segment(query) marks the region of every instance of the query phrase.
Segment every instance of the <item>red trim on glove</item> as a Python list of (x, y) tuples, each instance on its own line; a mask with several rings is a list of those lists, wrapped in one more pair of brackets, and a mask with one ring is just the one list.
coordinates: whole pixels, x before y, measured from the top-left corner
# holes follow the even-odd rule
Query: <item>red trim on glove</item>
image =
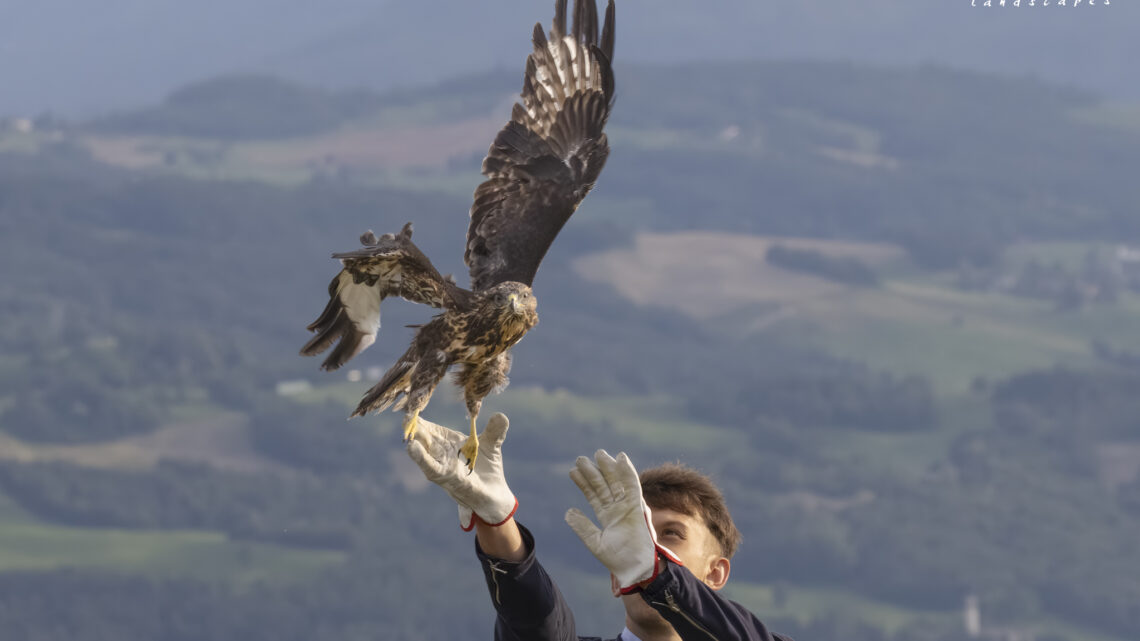
[(489, 523), (474, 513), (474, 517), (484, 524), (493, 527), (497, 527), (502, 525), (512, 518), (517, 511), (519, 504), (516, 497), (515, 503), (512, 509), (506, 517), (497, 523)]
[(470, 531), (474, 528), (476, 519), (481, 523), (493, 527), (501, 526), (511, 519), (516, 512), (519, 506), (518, 500), (516, 497), (514, 506), (508, 515), (504, 519), (497, 523), (489, 523), (472, 511), (472, 516), (471, 520), (466, 527), (461, 525), (461, 529), (466, 532)]
[(672, 554), (671, 550), (656, 544), (653, 570), (653, 574), (647, 579), (627, 588), (622, 588), (618, 591), (624, 595), (632, 594), (642, 591), (645, 587), (659, 576), (660, 572), (657, 561), (660, 557), (664, 557), (666, 561), (670, 561), (680, 566), (684, 566), (683, 562)]
[(648, 585), (659, 575), (658, 562), (659, 557), (663, 556), (668, 560), (680, 566), (684, 566), (684, 564), (672, 551), (657, 543), (655, 530), (652, 525), (647, 512), (645, 516), (646, 523), (653, 538), (654, 547), (653, 570), (652, 575), (647, 579), (631, 586), (619, 589), (620, 594), (630, 594), (641, 591), (643, 586)]
[(475, 524), (475, 520), (476, 516), (472, 510), (471, 518), (466, 526), (461, 525), (461, 530), (465, 532), (470, 532), (474, 528)]
[(657, 559), (658, 561), (656, 550), (654, 551), (653, 568), (653, 573), (648, 579), (628, 587), (619, 589), (620, 593), (624, 595), (632, 594), (641, 591), (645, 585), (649, 584), (657, 577), (659, 573)]

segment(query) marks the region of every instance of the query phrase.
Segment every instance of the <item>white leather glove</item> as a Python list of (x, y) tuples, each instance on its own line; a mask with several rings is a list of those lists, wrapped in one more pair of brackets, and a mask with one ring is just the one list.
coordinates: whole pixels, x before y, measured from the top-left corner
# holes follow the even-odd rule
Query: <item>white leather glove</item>
[(427, 479), (443, 488), (458, 504), (460, 524), (463, 531), (470, 531), (474, 526), (476, 518), (492, 526), (503, 525), (515, 512), (519, 504), (506, 482), (502, 465), (501, 449), (509, 424), (507, 417), (500, 412), (490, 418), (480, 438), (480, 450), (473, 470), (469, 470), (458, 454), (460, 448), (467, 439), (466, 435), (420, 418), (415, 437), (407, 446), (410, 458), (418, 465)]
[(592, 507), (601, 527), (596, 526), (585, 514), (573, 507), (566, 512), (565, 520), (592, 553), (616, 577), (622, 594), (629, 594), (640, 589), (638, 584), (656, 578), (658, 553), (664, 553), (675, 563), (682, 564), (671, 551), (657, 543), (650, 510), (644, 501), (637, 471), (624, 451), (615, 459), (603, 450), (597, 450), (594, 463), (584, 456), (578, 457), (575, 468), (570, 471), (570, 475)]

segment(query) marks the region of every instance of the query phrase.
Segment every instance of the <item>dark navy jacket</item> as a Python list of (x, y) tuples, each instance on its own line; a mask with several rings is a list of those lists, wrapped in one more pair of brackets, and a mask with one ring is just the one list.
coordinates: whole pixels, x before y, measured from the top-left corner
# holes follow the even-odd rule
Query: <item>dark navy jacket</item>
[[(528, 554), (522, 561), (514, 563), (491, 558), (484, 554), (476, 542), (476, 552), (484, 571), (491, 598), (498, 614), (495, 627), (495, 641), (600, 641), (599, 637), (577, 637), (572, 613), (553, 581), (536, 559), (533, 536), (528, 530), (519, 525)], [(770, 633), (764, 624), (743, 607), (720, 596), (684, 568), (671, 562), (666, 562), (666, 569), (640, 592), (641, 596), (667, 620), (685, 641), (792, 641), (782, 635)]]

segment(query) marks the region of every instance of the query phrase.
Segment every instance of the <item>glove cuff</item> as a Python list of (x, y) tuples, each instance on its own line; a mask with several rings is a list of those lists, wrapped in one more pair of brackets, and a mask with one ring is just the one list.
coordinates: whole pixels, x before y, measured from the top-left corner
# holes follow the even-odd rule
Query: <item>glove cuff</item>
[(483, 518), (470, 509), (460, 505), (459, 509), (460, 525), (462, 530), (466, 532), (472, 530), (475, 526), (477, 520), (485, 525), (493, 527), (497, 527), (502, 525), (512, 518), (517, 511), (519, 504), (517, 498), (513, 497), (513, 506), (505, 516), (496, 522), (491, 522)]
[(631, 585), (627, 587), (621, 587), (619, 591), (623, 595), (636, 593), (640, 591), (659, 576), (660, 572), (658, 565), (658, 560), (661, 556), (679, 566), (685, 565), (672, 551), (665, 547), (655, 543), (653, 567), (649, 577), (635, 582)]
[[(652, 564), (647, 578), (644, 571), (639, 572), (636, 578), (629, 582), (628, 586), (620, 586), (619, 591), (623, 594), (630, 594), (640, 591), (643, 584), (647, 584), (655, 579), (659, 575), (658, 561), (660, 556), (664, 556), (675, 564), (683, 566), (683, 562), (668, 548), (658, 543), (656, 533), (652, 523), (651, 510), (642, 498), (641, 503), (642, 511), (652, 545)], [(617, 577), (621, 581), (622, 577)]]
[(474, 514), (472, 510), (461, 504), (458, 507), (458, 512), (461, 529), (466, 532), (471, 531), (474, 527)]

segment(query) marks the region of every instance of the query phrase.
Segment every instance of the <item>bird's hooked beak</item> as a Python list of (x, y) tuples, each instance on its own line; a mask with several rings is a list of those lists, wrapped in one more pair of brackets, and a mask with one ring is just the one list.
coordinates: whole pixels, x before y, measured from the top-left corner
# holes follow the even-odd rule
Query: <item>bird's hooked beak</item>
[(514, 293), (508, 294), (508, 300), (510, 304), (512, 312), (517, 315), (522, 313), (522, 308), (519, 303), (519, 299), (518, 294)]

